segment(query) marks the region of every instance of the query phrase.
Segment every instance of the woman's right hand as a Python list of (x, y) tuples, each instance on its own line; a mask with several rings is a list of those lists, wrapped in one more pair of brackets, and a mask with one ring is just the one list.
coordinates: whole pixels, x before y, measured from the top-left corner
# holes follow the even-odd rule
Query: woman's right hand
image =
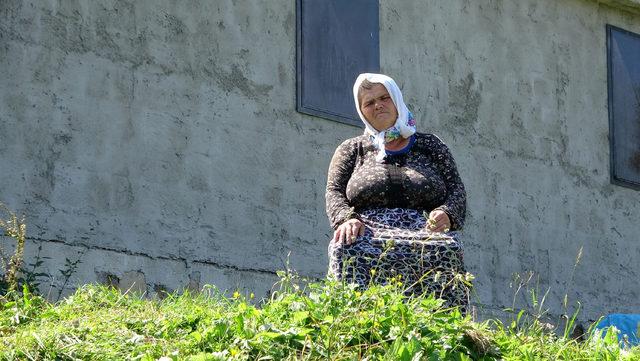
[(363, 223), (358, 219), (349, 219), (343, 223), (334, 231), (334, 235), (332, 241), (349, 245), (355, 242), (357, 237), (364, 235), (365, 228)]

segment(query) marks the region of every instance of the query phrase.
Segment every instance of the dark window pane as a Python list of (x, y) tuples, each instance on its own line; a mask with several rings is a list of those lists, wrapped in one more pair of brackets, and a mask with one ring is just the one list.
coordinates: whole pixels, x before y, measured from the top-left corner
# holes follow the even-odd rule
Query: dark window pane
[(612, 181), (617, 184), (628, 186), (634, 188), (640, 188), (640, 35), (629, 32), (609, 25), (607, 27), (609, 106), (610, 132), (611, 138), (611, 163)]
[(352, 94), (352, 86), (358, 74), (364, 72), (379, 72), (379, 39), (378, 0), (297, 0), (297, 18), (298, 22), (297, 37), (297, 111), (355, 125), (361, 125), (355, 107)]

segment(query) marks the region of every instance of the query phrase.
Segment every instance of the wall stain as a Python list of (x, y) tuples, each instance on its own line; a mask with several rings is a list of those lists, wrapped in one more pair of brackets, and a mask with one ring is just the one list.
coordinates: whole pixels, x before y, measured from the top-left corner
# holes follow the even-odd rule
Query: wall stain
[(196, 175), (192, 175), (187, 182), (187, 185), (193, 190), (199, 192), (207, 193), (211, 191), (210, 190), (207, 180), (208, 179), (203, 176), (198, 174)]
[(463, 126), (470, 126), (478, 121), (478, 111), (481, 101), (480, 86), (475, 87), (476, 83), (473, 72), (469, 74), (457, 84), (449, 84), (449, 106), (452, 112), (452, 120), (455, 124)]
[(100, 49), (100, 53), (106, 56), (111, 59), (118, 59), (122, 57), (122, 52), (120, 48), (116, 43), (114, 39), (114, 35), (110, 33), (107, 28), (107, 24), (101, 19), (97, 21), (96, 26), (97, 44), (96, 48)]
[(511, 124), (515, 129), (517, 134), (523, 137), (527, 137), (527, 131), (525, 128), (524, 123), (522, 117), (523, 111), (522, 107), (519, 103), (515, 102), (511, 102), (511, 106), (512, 110), (510, 118), (511, 120)]
[(188, 29), (184, 22), (174, 15), (166, 13), (165, 12), (161, 18), (160, 17), (160, 22), (164, 28), (168, 31), (168, 36), (165, 38), (168, 40), (181, 41), (186, 40), (188, 33)]
[[(38, 175), (41, 177), (40, 181), (44, 183), (40, 183), (39, 191), (43, 192), (43, 194), (50, 194), (55, 187), (56, 180), (55, 171), (57, 163), (61, 155), (63, 149), (68, 148), (68, 144), (72, 141), (72, 136), (68, 134), (62, 133), (53, 135), (53, 142), (47, 146), (43, 147), (38, 150), (38, 157), (43, 160), (43, 167)], [(45, 182), (48, 187), (42, 187)]]
[(279, 81), (281, 86), (284, 86), (286, 84), (287, 76), (287, 71), (285, 67), (282, 63), (279, 63), (278, 66), (278, 75)]
[(125, 208), (130, 208), (134, 206), (135, 196), (128, 169), (125, 169), (125, 176), (118, 176), (118, 180), (114, 180), (114, 202), (116, 206), (120, 209)]
[(214, 79), (223, 90), (227, 92), (231, 92), (235, 89), (239, 90), (242, 94), (249, 98), (263, 97), (268, 95), (269, 92), (273, 89), (273, 85), (256, 84), (245, 76), (237, 64), (233, 64), (230, 71), (226, 71), (212, 62), (209, 64), (211, 69), (205, 68), (205, 72), (211, 72), (214, 77)]
[(293, 11), (289, 11), (287, 15), (284, 22), (283, 27), (284, 25), (285, 33), (289, 36), (290, 36), (294, 33), (296, 25), (296, 20), (293, 14)]

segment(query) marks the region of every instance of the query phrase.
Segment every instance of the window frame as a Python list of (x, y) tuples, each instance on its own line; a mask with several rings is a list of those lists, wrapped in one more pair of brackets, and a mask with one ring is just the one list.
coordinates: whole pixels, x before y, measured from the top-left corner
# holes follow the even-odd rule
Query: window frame
[(635, 33), (609, 24), (606, 25), (607, 69), (608, 108), (610, 143), (610, 179), (612, 184), (638, 190), (640, 190), (640, 180), (636, 181), (624, 178), (618, 175), (616, 171), (616, 144), (615, 137), (616, 121), (614, 118), (615, 114), (613, 94), (614, 90), (613, 67), (612, 56), (613, 58), (613, 48), (612, 43), (613, 31), (618, 32), (637, 38), (640, 47), (640, 34)]
[[(308, 104), (304, 103), (305, 82), (303, 69), (305, 68), (304, 50), (303, 21), (303, 9), (305, 1), (318, 1), (316, 0), (296, 0), (296, 110), (301, 113), (323, 118), (341, 123), (359, 127), (364, 127), (358, 116), (354, 104), (353, 109), (354, 115), (348, 116), (335, 112), (330, 109), (324, 109)], [(368, 0), (376, 3), (375, 34), (371, 36), (374, 38), (374, 51), (376, 54), (375, 64), (375, 69), (366, 69), (361, 72), (380, 72), (380, 47), (379, 24), (379, 4), (378, 0)], [(347, 87), (349, 96), (351, 93), (351, 87)], [(352, 81), (355, 81), (357, 74), (355, 74)]]

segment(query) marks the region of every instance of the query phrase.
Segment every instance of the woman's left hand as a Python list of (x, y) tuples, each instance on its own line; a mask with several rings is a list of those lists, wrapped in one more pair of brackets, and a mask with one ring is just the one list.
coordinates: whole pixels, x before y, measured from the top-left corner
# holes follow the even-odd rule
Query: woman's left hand
[(429, 218), (427, 221), (427, 229), (433, 232), (448, 232), (451, 227), (451, 222), (448, 216), (444, 211), (440, 210), (434, 210), (429, 213)]

